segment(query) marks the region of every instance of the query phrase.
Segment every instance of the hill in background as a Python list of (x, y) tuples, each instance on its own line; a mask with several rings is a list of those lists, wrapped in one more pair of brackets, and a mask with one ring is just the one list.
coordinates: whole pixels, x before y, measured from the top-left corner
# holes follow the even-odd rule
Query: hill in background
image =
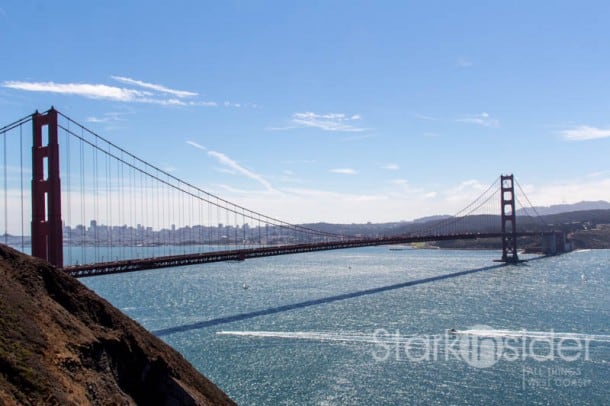
[[(606, 201), (584, 201), (574, 204), (562, 204), (547, 206), (534, 207), (535, 211), (541, 216), (548, 215), (552, 215), (571, 212), (580, 211), (603, 210), (610, 210), (610, 203)], [(516, 215), (526, 215), (527, 213), (532, 211), (531, 207), (529, 210), (520, 209), (516, 211)]]

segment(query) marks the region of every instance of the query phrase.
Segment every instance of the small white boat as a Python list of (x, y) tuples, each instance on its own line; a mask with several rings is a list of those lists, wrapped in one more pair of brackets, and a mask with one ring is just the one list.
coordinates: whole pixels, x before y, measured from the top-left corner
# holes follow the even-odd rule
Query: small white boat
[(249, 289), (249, 285), (248, 284), (244, 282), (242, 288), (245, 290)]

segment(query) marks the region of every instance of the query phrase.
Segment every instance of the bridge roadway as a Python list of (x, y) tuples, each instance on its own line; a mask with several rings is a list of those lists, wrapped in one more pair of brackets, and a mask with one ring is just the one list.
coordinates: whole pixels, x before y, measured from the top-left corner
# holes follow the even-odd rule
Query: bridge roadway
[[(126, 260), (63, 267), (65, 272), (77, 278), (92, 276), (131, 272), (153, 269), (183, 266), (226, 261), (242, 261), (247, 259), (281, 255), (372, 246), (403, 244), (422, 242), (457, 240), (470, 240), (488, 238), (501, 238), (503, 233), (466, 233), (462, 234), (415, 236), (402, 236), (375, 238), (347, 239), (342, 241), (324, 242), (289, 245), (283, 245), (209, 252)], [(541, 236), (540, 232), (518, 232), (516, 236)]]

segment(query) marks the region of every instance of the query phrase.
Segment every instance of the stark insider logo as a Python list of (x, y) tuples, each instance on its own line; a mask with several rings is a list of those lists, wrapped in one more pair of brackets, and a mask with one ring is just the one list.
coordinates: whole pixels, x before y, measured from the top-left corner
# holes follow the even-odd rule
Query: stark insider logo
[[(489, 368), (499, 361), (502, 356), (504, 348), (504, 343), (502, 337), (487, 337), (478, 335), (464, 334), (459, 334), (458, 337), (460, 354), (463, 360), (471, 366), (478, 368)], [(476, 331), (491, 330), (491, 327), (483, 325), (475, 325), (470, 329)]]
[(461, 359), (474, 368), (490, 368), (500, 360), (511, 361), (530, 359), (541, 362), (559, 359), (568, 362), (575, 361), (580, 359), (589, 360), (589, 347), (590, 337), (582, 335), (568, 337), (564, 334), (552, 332), (529, 332), (525, 330), (508, 332), (501, 330), (495, 330), (485, 325), (476, 325), (467, 330), (459, 331), (447, 331), (444, 335), (426, 336), (421, 335), (401, 336), (400, 332), (390, 333), (385, 329), (376, 329), (373, 337), (376, 347), (372, 354), (375, 361), (385, 361), (392, 357), (399, 361), (404, 360), (415, 362)]

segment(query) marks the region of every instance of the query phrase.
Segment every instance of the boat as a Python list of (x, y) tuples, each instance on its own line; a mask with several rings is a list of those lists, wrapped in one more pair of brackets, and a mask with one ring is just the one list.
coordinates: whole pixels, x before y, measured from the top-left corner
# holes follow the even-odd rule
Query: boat
[(249, 285), (248, 284), (244, 282), (242, 288), (245, 290), (249, 289)]

